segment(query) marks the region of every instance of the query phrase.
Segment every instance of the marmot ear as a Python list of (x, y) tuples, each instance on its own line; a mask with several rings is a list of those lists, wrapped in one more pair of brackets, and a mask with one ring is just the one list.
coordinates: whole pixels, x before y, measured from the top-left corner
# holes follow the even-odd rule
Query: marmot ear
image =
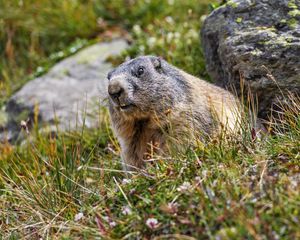
[(160, 57), (154, 57), (150, 60), (152, 60), (153, 65), (156, 69), (160, 69), (161, 67), (161, 62), (162, 58)]

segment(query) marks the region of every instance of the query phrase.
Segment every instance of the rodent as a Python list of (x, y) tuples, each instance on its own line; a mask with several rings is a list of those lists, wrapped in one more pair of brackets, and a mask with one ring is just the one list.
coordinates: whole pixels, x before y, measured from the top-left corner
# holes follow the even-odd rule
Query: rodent
[(175, 67), (159, 57), (153, 56), (141, 56), (123, 63), (108, 73), (107, 77), (109, 81), (108, 85), (109, 103), (109, 109), (112, 126), (121, 146), (121, 154), (124, 170), (134, 170), (138, 168), (143, 168), (145, 164), (144, 158), (151, 144), (159, 149), (163, 149), (166, 141), (165, 132), (170, 132), (170, 129), (179, 136), (185, 133), (189, 136), (188, 131), (192, 130), (205, 138), (213, 135), (219, 132), (222, 127), (226, 126), (230, 131), (234, 131), (237, 127), (240, 117), (238, 100), (228, 91), (193, 76)]

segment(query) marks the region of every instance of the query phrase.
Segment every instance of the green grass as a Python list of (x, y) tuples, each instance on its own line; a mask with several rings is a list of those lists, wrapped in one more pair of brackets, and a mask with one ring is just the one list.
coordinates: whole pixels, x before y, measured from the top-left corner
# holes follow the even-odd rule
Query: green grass
[[(201, 17), (208, 12), (208, 0), (201, 0), (196, 3), (194, 0), (182, 1), (161, 1), (155, 0), (146, 5), (141, 0), (137, 6), (133, 4), (124, 8), (120, 6), (119, 1), (114, 1), (101, 12), (108, 12), (109, 16), (113, 16), (114, 12), (117, 17), (118, 22), (125, 18), (125, 24), (131, 31), (133, 40), (133, 44), (123, 55), (119, 60), (124, 60), (125, 57), (133, 57), (140, 55), (150, 54), (160, 56), (166, 60), (192, 74), (208, 79), (208, 75), (205, 70), (205, 65), (202, 50), (200, 43), (199, 33), (202, 21)], [(108, 21), (111, 18), (107, 17)]]
[[(23, 1), (13, 0), (11, 1), (0, 1), (0, 8), (0, 96), (5, 99), (33, 75), (40, 72), (56, 61), (62, 58), (65, 54), (66, 48), (73, 44), (78, 47), (80, 39), (95, 37), (99, 29), (97, 23), (97, 17), (93, 8), (93, 1), (88, 0), (84, 2), (77, 0), (56, 1), (46, 0), (29, 0)], [(58, 57), (52, 54), (58, 52)]]
[[(135, 42), (128, 52), (123, 54), (122, 60), (127, 56), (135, 56), (139, 54), (154, 54), (159, 55), (190, 72), (207, 77), (199, 41), (200, 17), (207, 12), (208, 0), (200, 0), (197, 4), (194, 0), (182, 1), (163, 1), (153, 0), (146, 3), (142, 1), (111, 1), (101, 0), (91, 1), (69, 0), (63, 1), (41, 0), (20, 1), (0, 1), (0, 107), (7, 98), (27, 81), (45, 72), (57, 61), (75, 52), (82, 47), (88, 44), (91, 39), (95, 41), (105, 39), (103, 33), (111, 31), (117, 25), (133, 33), (132, 36)], [(139, 34), (136, 30), (140, 26), (146, 34)]]
[[(295, 99), (290, 107), (283, 106), (282, 119), (272, 126), (277, 134), (254, 140), (250, 130), (246, 126), (242, 133), (242, 138), (216, 139), (205, 145), (199, 143), (177, 151), (171, 150), (164, 156), (153, 155), (153, 161), (148, 164), (146, 173), (127, 176), (121, 169), (118, 144), (111, 131), (106, 109), (100, 109), (99, 125), (95, 130), (81, 129), (63, 133), (59, 132), (56, 137), (34, 131), (28, 135), (22, 145), (13, 146), (8, 143), (0, 144), (0, 239), (47, 239), (148, 239), (152, 238), (163, 239), (300, 239), (299, 223), (300, 219), (300, 164), (300, 100)], [(193, 74), (207, 78), (198, 33), (201, 26), (201, 16), (209, 11), (207, 1), (136, 1), (67, 1), (24, 1), (24, 8), (17, 7), (18, 1), (3, 1), (0, 8), (1, 16), (0, 25), (1, 75), (3, 101), (34, 73), (38, 65), (46, 70), (56, 61), (68, 55), (88, 43), (94, 37), (118, 25), (130, 32), (134, 44), (119, 57), (110, 60), (117, 64), (128, 56), (133, 57), (140, 54), (152, 54), (159, 55), (179, 67)], [(9, 28), (8, 21), (15, 33), (12, 45), (15, 53), (12, 58), (8, 58), (3, 48), (8, 42), (7, 32)], [(151, 218), (156, 219), (151, 228), (146, 223)], [(27, 37), (36, 34), (38, 41)], [(32, 40), (36, 44), (31, 52)], [(78, 220), (79, 213), (84, 215)]]
[[(1, 210), (0, 219), (3, 236), (17, 239), (23, 236), (32, 237), (44, 237), (72, 239), (79, 236), (86, 239), (99, 237), (118, 239), (127, 235), (130, 239), (159, 236), (170, 235), (178, 235), (178, 239), (188, 236), (203, 239), (211, 238), (240, 239), (269, 239), (276, 238), (295, 239), (299, 237), (299, 211), (300, 197), (299, 193), (300, 127), (299, 113), (288, 121), (288, 126), (294, 126), (282, 135), (269, 136), (263, 141), (244, 142), (238, 139), (217, 139), (206, 145), (197, 145), (178, 152), (171, 152), (165, 157), (153, 155), (153, 162), (147, 165), (147, 174), (136, 174), (131, 177), (129, 182), (123, 180), (128, 178), (121, 169), (119, 155), (119, 148), (111, 132), (106, 111), (101, 111), (101, 123), (97, 129), (63, 133), (59, 133), (56, 139), (44, 135), (35, 136), (34, 140), (28, 139), (24, 145), (11, 150), (9, 145), (2, 147), (0, 170), (1, 193), (0, 198)], [(153, 230), (145, 224), (148, 218), (156, 218), (158, 223)], [(73, 221), (79, 212), (84, 216), (78, 221)], [(130, 209), (130, 215), (124, 212), (125, 208)], [(251, 132), (243, 132), (251, 139)]]

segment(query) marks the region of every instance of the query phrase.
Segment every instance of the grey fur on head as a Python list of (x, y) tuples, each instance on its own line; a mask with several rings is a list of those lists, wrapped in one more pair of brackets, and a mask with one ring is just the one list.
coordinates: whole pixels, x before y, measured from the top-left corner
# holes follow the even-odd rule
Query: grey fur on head
[(209, 135), (213, 134), (220, 130), (220, 126), (228, 125), (230, 129), (234, 129), (239, 116), (239, 112), (236, 99), (229, 92), (197, 78), (171, 65), (161, 58), (153, 56), (142, 56), (125, 62), (110, 72), (107, 77), (109, 81), (108, 89), (109, 97), (109, 108), (113, 129), (121, 145), (121, 156), (125, 169), (139, 168), (144, 166), (144, 158), (148, 151), (149, 145), (155, 144), (157, 149), (163, 149), (165, 144), (165, 138), (163, 131), (170, 123), (177, 133), (181, 133), (191, 129)]
[(139, 111), (143, 115), (154, 111), (158, 113), (173, 106), (177, 101), (185, 101), (186, 99), (188, 88), (183, 78), (177, 70), (173, 68), (165, 61), (159, 57), (151, 56), (142, 56), (121, 64), (120, 66), (108, 73), (109, 86), (108, 90), (110, 97), (110, 104), (116, 109), (124, 112), (128, 111), (132, 114), (133, 111)]

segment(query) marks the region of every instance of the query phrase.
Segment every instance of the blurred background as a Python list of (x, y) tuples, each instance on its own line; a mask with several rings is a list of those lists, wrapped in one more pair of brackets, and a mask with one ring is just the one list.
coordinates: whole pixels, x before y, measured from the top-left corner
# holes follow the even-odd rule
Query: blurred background
[(184, 1), (178, 0), (116, 0), (112, 1), (100, 0), (66, 0), (62, 1), (50, 0), (1, 0), (0, 5), (0, 100), (0, 108), (10, 95), (22, 86), (27, 81), (44, 73), (56, 62), (76, 52), (83, 47), (96, 42), (108, 40), (112, 38), (121, 37), (125, 38), (132, 43), (131, 47), (117, 59), (110, 59), (116, 64), (123, 60), (126, 56), (132, 57), (145, 54), (155, 54), (163, 57), (175, 65), (195, 75), (208, 78), (204, 66), (199, 37), (200, 27), (205, 15), (219, 4), (208, 0), (188, 0)]

